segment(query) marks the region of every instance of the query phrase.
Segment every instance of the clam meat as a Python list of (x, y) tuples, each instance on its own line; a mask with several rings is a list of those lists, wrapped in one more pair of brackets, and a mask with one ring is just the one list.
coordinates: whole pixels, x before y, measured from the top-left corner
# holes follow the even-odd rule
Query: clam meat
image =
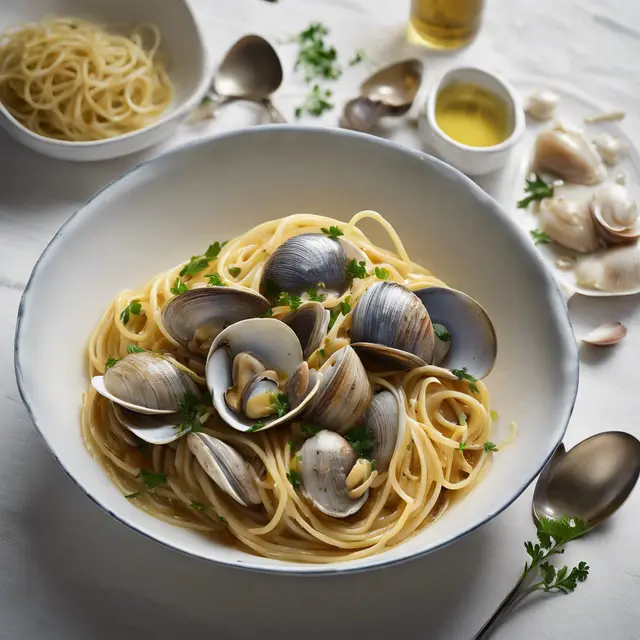
[(601, 186), (594, 194), (591, 207), (594, 218), (599, 225), (600, 231), (607, 242), (614, 244), (636, 241), (640, 236), (640, 224), (638, 224), (638, 209), (636, 203), (631, 197), (626, 187), (616, 183)]
[(640, 292), (640, 249), (636, 246), (628, 246), (614, 249), (580, 260), (575, 269), (575, 275), (578, 285), (590, 289), (606, 292), (625, 294), (636, 293)]
[(552, 240), (563, 246), (582, 253), (590, 253), (596, 251), (602, 244), (595, 222), (591, 214), (590, 206), (587, 201), (580, 201), (557, 196), (552, 198), (546, 198), (541, 201), (539, 225), (541, 230), (549, 235)]

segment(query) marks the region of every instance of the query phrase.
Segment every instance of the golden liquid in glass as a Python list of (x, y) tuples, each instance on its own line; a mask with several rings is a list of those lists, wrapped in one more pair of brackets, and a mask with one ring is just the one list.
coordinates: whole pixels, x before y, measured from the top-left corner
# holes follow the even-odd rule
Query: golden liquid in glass
[(412, 0), (409, 33), (410, 40), (434, 49), (457, 49), (470, 43), (476, 35), (480, 27), (482, 14), (484, 6), (484, 0)]

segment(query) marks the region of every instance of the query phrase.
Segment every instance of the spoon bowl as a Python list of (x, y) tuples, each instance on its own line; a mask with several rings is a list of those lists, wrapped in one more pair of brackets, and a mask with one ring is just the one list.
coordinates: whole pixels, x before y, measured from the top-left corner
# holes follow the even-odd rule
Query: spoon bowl
[(373, 101), (382, 103), (387, 109), (387, 115), (401, 116), (407, 112), (415, 99), (421, 84), (423, 73), (423, 63), (417, 59), (407, 59), (385, 67), (366, 79), (361, 85), (361, 95)]
[(593, 436), (583, 441), (567, 452), (560, 446), (538, 480), (533, 499), (533, 515), (537, 520), (543, 517), (555, 519), (565, 516), (579, 518), (587, 523), (589, 530), (604, 521), (619, 509), (631, 493), (640, 475), (640, 441), (628, 433), (612, 431)]

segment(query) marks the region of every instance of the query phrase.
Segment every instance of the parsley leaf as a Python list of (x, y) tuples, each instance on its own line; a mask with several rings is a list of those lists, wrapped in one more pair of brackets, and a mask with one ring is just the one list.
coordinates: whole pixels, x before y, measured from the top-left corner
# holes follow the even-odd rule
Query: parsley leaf
[(263, 420), (254, 423), (247, 431), (248, 432), (254, 432), (264, 428), (265, 427), (267, 423)]
[(310, 423), (304, 422), (300, 422), (300, 428), (303, 434), (307, 436), (307, 437), (311, 437), (317, 434), (321, 429), (321, 428), (314, 425)]
[(460, 442), (458, 447), (459, 451), (464, 451), (466, 448), (466, 442)]
[(301, 485), (301, 476), (300, 472), (294, 469), (292, 469), (285, 475), (291, 484), (295, 488), (299, 488)]
[(305, 112), (312, 116), (317, 117), (321, 116), (326, 111), (333, 109), (334, 104), (329, 101), (332, 95), (332, 90), (321, 90), (319, 85), (315, 84), (304, 100), (303, 104), (296, 108), (295, 113), (295, 118), (300, 118)]
[(436, 323), (433, 324), (434, 333), (438, 339), (444, 342), (449, 342), (451, 339), (451, 334), (443, 325)]
[(478, 388), (476, 384), (479, 380), (477, 378), (467, 372), (467, 368), (465, 367), (461, 369), (454, 369), (450, 372), (460, 380), (464, 380), (469, 382), (469, 386), (472, 392), (478, 393)]
[(319, 352), (320, 356), (324, 358), (325, 356), (325, 350), (324, 348), (320, 348), (319, 350), (318, 348), (318, 354)]
[(358, 49), (355, 53), (353, 57), (349, 60), (349, 66), (354, 66), (358, 64), (363, 61), (366, 57), (366, 54), (363, 49)]
[(276, 394), (272, 394), (272, 403), (275, 411), (280, 419), (289, 412), (290, 408), (290, 401), (286, 393), (280, 392)]
[(219, 520), (224, 524), (226, 525), (227, 523), (227, 521), (223, 516), (219, 516)]
[(339, 227), (331, 225), (328, 229), (324, 227), (321, 228), (321, 231), (332, 239), (337, 240), (338, 237), (344, 235), (343, 231)]
[(204, 512), (207, 508), (207, 505), (197, 502), (191, 502), (190, 507), (198, 511)]
[(237, 277), (241, 272), (241, 268), (239, 267), (229, 267), (228, 270), (229, 274), (233, 277)]
[(483, 446), (485, 452), (497, 452), (498, 448), (494, 443), (490, 441), (486, 441)]
[(198, 398), (191, 392), (186, 392), (183, 397), (179, 402), (179, 410), (181, 421), (177, 427), (180, 434), (187, 432), (198, 432), (202, 430), (202, 424), (199, 418), (206, 412), (206, 408), (202, 405), (198, 405)]
[(534, 229), (529, 232), (532, 239), (535, 245), (546, 244), (551, 243), (552, 241), (551, 237), (545, 232), (538, 229)]
[(289, 306), (292, 311), (297, 310), (303, 302), (300, 297), (296, 295), (285, 293), (283, 291), (280, 295), (276, 303), (277, 306)]
[(157, 473), (144, 469), (140, 469), (139, 474), (135, 477), (142, 479), (145, 485), (146, 489), (150, 490), (156, 487), (167, 483), (167, 476), (163, 473)]
[(109, 357), (106, 362), (105, 367), (105, 371), (109, 369), (117, 363), (120, 359), (118, 358)]
[(328, 296), (325, 294), (318, 294), (317, 287), (310, 287), (307, 291), (309, 301), (324, 302)]
[(273, 317), (273, 309), (271, 308), (269, 308), (263, 315), (262, 317), (264, 317), (268, 318)]
[(356, 453), (361, 457), (367, 457), (373, 452), (373, 441), (371, 432), (365, 427), (361, 425), (353, 428), (344, 434), (344, 438), (349, 442)]
[(527, 179), (524, 191), (529, 194), (529, 195), (517, 202), (517, 208), (527, 208), (531, 202), (540, 201), (545, 198), (553, 196), (554, 190), (552, 186), (545, 183), (539, 175), (535, 174), (534, 179), (533, 180)]
[(187, 275), (192, 276), (208, 267), (210, 261), (217, 258), (222, 248), (227, 243), (221, 243), (217, 241), (208, 247), (204, 254), (191, 257), (190, 261), (182, 269), (179, 274), (182, 277)]
[(179, 295), (188, 291), (187, 285), (178, 277), (175, 281), (173, 286), (170, 288), (170, 292), (175, 295)]
[(211, 274), (205, 274), (205, 276), (204, 277), (208, 279), (208, 284), (211, 286), (227, 286), (222, 280), (219, 275), (218, 273), (213, 273)]
[(140, 301), (134, 298), (125, 308), (120, 315), (121, 320), (124, 325), (128, 324), (130, 318), (130, 314), (139, 315), (141, 312), (142, 307)]
[(347, 296), (344, 301), (340, 303), (335, 307), (330, 310), (330, 321), (328, 327), (328, 331), (332, 328), (340, 314), (346, 316), (351, 310), (351, 305), (349, 304), (350, 296)]
[(128, 345), (127, 345), (126, 349), (129, 354), (146, 352), (147, 350), (143, 348), (136, 345), (130, 344)]
[(389, 276), (389, 273), (387, 269), (380, 267), (375, 267), (375, 274), (378, 279), (383, 280), (388, 280)]
[(359, 278), (361, 279), (367, 277), (366, 265), (365, 261), (357, 262), (356, 258), (354, 258), (349, 262), (347, 264), (347, 273), (353, 278)]
[(334, 79), (339, 78), (342, 72), (337, 62), (337, 52), (335, 47), (326, 45), (323, 37), (329, 35), (329, 30), (320, 22), (310, 24), (308, 28), (301, 32), (298, 37), (300, 48), (293, 70), (303, 69), (305, 81), (309, 82), (315, 78)]

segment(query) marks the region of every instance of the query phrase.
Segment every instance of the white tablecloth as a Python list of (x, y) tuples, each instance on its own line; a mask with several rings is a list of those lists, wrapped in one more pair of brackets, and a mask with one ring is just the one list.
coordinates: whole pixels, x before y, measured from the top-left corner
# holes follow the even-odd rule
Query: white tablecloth
[[(0, 133), (0, 425), (0, 639), (150, 638), (394, 638), (464, 640), (472, 636), (513, 584), (524, 562), (523, 541), (535, 534), (530, 515), (531, 489), (492, 523), (438, 554), (381, 571), (335, 578), (307, 579), (259, 575), (213, 566), (175, 553), (135, 534), (103, 513), (70, 482), (54, 462), (30, 422), (18, 396), (12, 366), (13, 333), (19, 299), (35, 260), (56, 230), (87, 197), (140, 158), (90, 165), (67, 164), (37, 156)], [(466, 62), (480, 64), (509, 76), (534, 75), (563, 80), (633, 115), (640, 108), (640, 20), (634, 0), (487, 0), (486, 22), (480, 36), (470, 48), (453, 56), (425, 56), (428, 78), (450, 65)], [(637, 639), (640, 635), (639, 490), (611, 522), (568, 549), (566, 561), (588, 560), (592, 576), (571, 596), (532, 598), (500, 626), (495, 639)], [(238, 36), (255, 31), (277, 42), (288, 76), (275, 101), (289, 118), (305, 91), (290, 75), (296, 47), (284, 42), (312, 21), (321, 20), (332, 29), (331, 37), (345, 57), (362, 47), (376, 63), (389, 62), (414, 52), (403, 43), (409, 0), (280, 0), (276, 5), (259, 0), (192, 0), (207, 33), (213, 56), (219, 57)], [(622, 320), (629, 328), (629, 337), (617, 349), (583, 353), (579, 399), (565, 442), (569, 445), (604, 429), (623, 429), (639, 435), (636, 399), (640, 375), (636, 357), (640, 349), (640, 297), (605, 301), (573, 298), (569, 307), (578, 334), (606, 320)], [(253, 122), (258, 115), (254, 109), (237, 105), (227, 108), (219, 119), (183, 133), (181, 140)], [(362, 65), (349, 69), (335, 87), (336, 103), (348, 99), (367, 70)], [(418, 148), (417, 132), (401, 123), (389, 125), (388, 137)], [(624, 127), (640, 143), (638, 122), (628, 117)], [(326, 114), (318, 123), (335, 125), (337, 112)], [(95, 265), (78, 265), (99, 271), (99, 256)], [(43, 363), (55, 376), (55, 363)]]

